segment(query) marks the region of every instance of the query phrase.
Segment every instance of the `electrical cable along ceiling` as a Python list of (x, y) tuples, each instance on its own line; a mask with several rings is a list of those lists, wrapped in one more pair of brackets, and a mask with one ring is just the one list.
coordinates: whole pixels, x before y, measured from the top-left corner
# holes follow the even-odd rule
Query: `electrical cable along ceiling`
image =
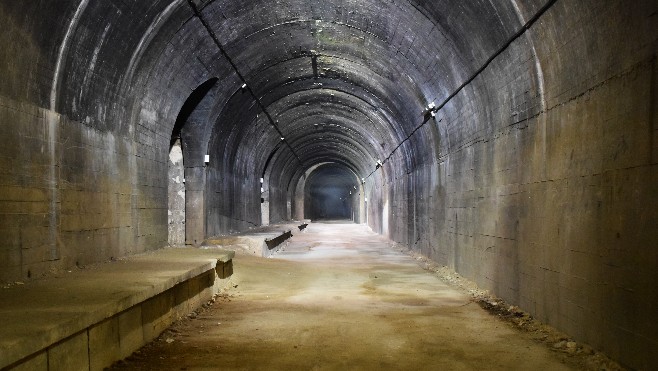
[[(230, 65), (241, 91), (233, 94), (220, 118), (215, 122), (209, 152), (220, 151), (227, 146), (235, 146), (233, 150), (253, 153), (248, 135), (233, 134), (240, 142), (226, 143), (227, 132), (247, 130), (263, 120), (272, 127), (265, 131), (268, 140), (258, 139), (258, 149), (281, 151), (271, 158), (272, 171), (289, 171), (299, 165), (303, 170), (321, 161), (338, 161), (366, 178), (375, 168), (377, 161), (387, 159), (424, 119), (423, 108), (458, 85), (453, 82), (472, 72), (470, 68), (459, 69), (468, 64), (455, 41), (448, 39), (449, 32), (431, 18), (430, 10), (412, 2), (370, 1), (307, 2), (293, 1), (271, 3), (266, 1), (242, 2), (213, 1), (203, 2), (188, 1), (188, 5), (204, 29), (195, 31), (211, 41), (211, 49), (219, 50), (222, 59)], [(404, 174), (414, 162), (405, 155), (427, 152), (432, 154), (433, 140), (420, 133), (414, 141), (404, 143), (403, 154), (396, 164)], [(484, 17), (489, 13), (485, 1), (478, 13)], [(490, 39), (495, 33), (485, 32)]]
[[(369, 0), (303, 1), (158, 0), (148, 4), (119, 2), (102, 3), (80, 2), (63, 53), (61, 85), (55, 88), (58, 110), (93, 127), (125, 133), (134, 132), (137, 142), (148, 146), (137, 148), (141, 159), (165, 158), (160, 149), (149, 148), (156, 143), (169, 143), (179, 111), (193, 91), (209, 81), (216, 81), (204, 102), (202, 111), (191, 116), (195, 122), (182, 126), (186, 167), (203, 166), (205, 155), (209, 155), (208, 192), (224, 199), (241, 199), (259, 190), (258, 178), (265, 176), (269, 187), (287, 193), (297, 178), (318, 163), (331, 162), (343, 165), (360, 178), (370, 179), (376, 170), (382, 174), (373, 182), (389, 183), (449, 153), (451, 143), (466, 143), (488, 127), (487, 119), (459, 122), (465, 110), (481, 110), (492, 87), (475, 79), (484, 67), (493, 74), (503, 67), (489, 65), (492, 59), (509, 45), (509, 41), (544, 3), (537, 1), (520, 6), (515, 0), (496, 2), (482, 0), (465, 2)], [(532, 89), (527, 83), (504, 88), (526, 92)], [(457, 93), (464, 99), (455, 106), (449, 99)], [(90, 64), (99, 78), (87, 79)], [(108, 20), (104, 27), (93, 20)], [(233, 206), (223, 214), (236, 213)], [(90, 32), (100, 27), (107, 31)], [(535, 81), (533, 75), (523, 81)]]
[[(84, 77), (97, 61), (107, 81), (122, 81), (119, 87), (130, 89), (115, 92), (112, 100), (122, 105), (138, 93), (144, 93), (144, 100), (135, 104), (165, 116), (174, 116), (191, 91), (208, 79), (218, 78), (221, 92), (216, 95), (215, 117), (209, 117), (207, 128), (199, 132), (212, 143), (226, 125), (247, 130), (262, 114), (271, 128), (265, 132), (271, 139), (264, 151), (272, 150), (282, 138), (286, 149), (280, 160), (286, 163), (291, 155), (303, 167), (313, 166), (318, 151), (329, 151), (325, 157), (345, 155), (353, 168), (369, 174), (378, 160), (385, 160), (424, 120), (423, 112), (429, 104), (442, 102), (487, 61), (522, 25), (518, 6), (514, 0), (499, 2), (481, 0), (468, 2), (407, 0), (325, 1), (288, 0), (284, 1), (255, 0), (246, 2), (225, 0), (159, 0), (147, 5), (116, 2), (97, 4), (84, 1), (79, 4), (70, 39), (66, 39), (61, 87), (57, 88), (59, 108), (73, 117), (101, 126), (101, 114), (93, 111), (98, 99), (79, 92), (91, 91), (89, 84), (103, 84), (104, 80), (94, 82)], [(403, 155), (418, 154), (432, 158), (437, 140), (421, 130), (414, 140), (404, 144)], [(102, 27), (94, 20), (108, 21), (105, 33), (85, 33), (80, 30)], [(303, 111), (285, 105), (302, 103), (316, 115), (310, 121)], [(543, 2), (527, 3), (521, 11), (531, 15)], [(317, 129), (328, 127), (333, 124), (345, 128), (342, 135)], [(406, 173), (413, 162), (398, 160)], [(230, 104), (235, 113), (223, 113), (223, 107)], [(134, 115), (116, 121), (127, 122), (139, 117)], [(129, 19), (128, 14), (142, 14), (143, 18)], [(168, 133), (168, 122), (160, 131)], [(297, 148), (305, 148), (306, 154), (298, 153)]]

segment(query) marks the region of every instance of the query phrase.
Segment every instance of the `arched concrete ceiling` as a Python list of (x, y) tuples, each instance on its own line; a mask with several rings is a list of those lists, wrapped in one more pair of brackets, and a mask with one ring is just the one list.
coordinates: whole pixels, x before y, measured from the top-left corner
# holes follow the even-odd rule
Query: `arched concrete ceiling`
[[(510, 38), (544, 2), (532, 1), (521, 7), (513, 0), (500, 1), (348, 0), (326, 1), (290, 0), (281, 1), (163, 0), (129, 5), (117, 1), (100, 3), (80, 1), (69, 26), (77, 31), (66, 34), (58, 66), (61, 72), (53, 90), (53, 105), (70, 116), (102, 130), (129, 130), (121, 123), (136, 121), (156, 138), (169, 141), (175, 117), (191, 91), (210, 78), (218, 79), (207, 121), (195, 129), (196, 141), (227, 168), (260, 174), (264, 170), (277, 173), (282, 186), (313, 165), (327, 160), (342, 163), (364, 177), (375, 170), (376, 160), (388, 160), (394, 169), (386, 174), (404, 173), (435, 155), (439, 141), (438, 120), (428, 120), (435, 129), (414, 131), (424, 121), (423, 110), (430, 103), (444, 100)], [(475, 85), (463, 91), (477, 105), (477, 90), (489, 87)], [(122, 81), (118, 91), (102, 81)], [(96, 78), (89, 78), (90, 64)]]

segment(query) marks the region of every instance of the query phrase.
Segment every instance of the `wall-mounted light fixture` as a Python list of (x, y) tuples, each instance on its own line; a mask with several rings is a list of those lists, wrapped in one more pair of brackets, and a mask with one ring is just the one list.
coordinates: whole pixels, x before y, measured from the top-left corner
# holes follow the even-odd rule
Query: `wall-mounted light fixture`
[(426, 108), (424, 110), (423, 115), (427, 117), (428, 116), (435, 117), (436, 113), (436, 106), (434, 102), (430, 102)]

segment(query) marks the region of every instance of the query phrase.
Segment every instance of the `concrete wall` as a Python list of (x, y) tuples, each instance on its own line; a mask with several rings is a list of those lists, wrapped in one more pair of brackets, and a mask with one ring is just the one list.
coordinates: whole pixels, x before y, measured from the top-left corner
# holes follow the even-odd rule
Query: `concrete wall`
[[(7, 132), (2, 136), (0, 184), (3, 190), (0, 199), (0, 234), (5, 242), (0, 247), (0, 281), (13, 281), (42, 276), (55, 271), (164, 247), (168, 244), (168, 151), (174, 125), (184, 103), (197, 87), (212, 77), (225, 82), (227, 66), (215, 70), (215, 77), (207, 73), (181, 73), (180, 66), (167, 65), (174, 51), (183, 59), (197, 51), (195, 43), (189, 42), (185, 51), (170, 44), (183, 33), (191, 11), (185, 4), (156, 1), (148, 3), (116, 2), (94, 2), (69, 0), (51, 4), (6, 2), (0, 5), (0, 19), (6, 27), (0, 38), (0, 62), (3, 78), (0, 84), (0, 122)], [(189, 151), (185, 154), (188, 183), (187, 202), (202, 214), (188, 213), (191, 243), (202, 241), (205, 236), (205, 167), (202, 161), (207, 149), (188, 139)], [(192, 58), (194, 62), (183, 64), (191, 71), (213, 59), (213, 55)], [(209, 137), (204, 127), (189, 129), (199, 138)], [(202, 114), (210, 115), (211, 108), (206, 107)], [(200, 26), (187, 23), (188, 29)]]
[[(0, 197), (1, 235), (4, 242), (0, 248), (0, 280), (14, 281), (43, 275), (53, 271), (162, 247), (167, 244), (166, 181), (167, 138), (144, 133), (144, 123), (157, 120), (157, 115), (144, 112), (129, 123), (122, 119), (129, 107), (116, 103), (124, 98), (119, 93), (122, 77), (117, 65), (130, 62), (130, 50), (119, 44), (105, 41), (123, 37), (120, 28), (106, 27), (97, 34), (92, 26), (94, 19), (73, 18), (84, 6), (75, 1), (63, 1), (56, 4), (23, 4), (8, 2), (0, 5), (0, 18), (5, 27), (0, 37), (2, 76), (0, 87), (0, 122), (6, 130), (2, 137), (0, 185), (3, 189)], [(106, 25), (111, 24), (122, 10), (119, 4), (97, 4), (107, 16)], [(157, 3), (146, 15), (159, 11)], [(140, 41), (127, 38), (132, 45)], [(105, 43), (105, 48), (96, 47)]]
[[(635, 368), (648, 369), (658, 364), (656, 349), (658, 329), (653, 318), (658, 298), (656, 267), (658, 263), (658, 164), (656, 132), (656, 8), (646, 3), (627, 7), (622, 1), (568, 3), (577, 8), (578, 18), (569, 17), (567, 4), (559, 1), (527, 35), (516, 42), (438, 114), (434, 124), (442, 135), (434, 161), (415, 168), (409, 176), (387, 182), (392, 206), (390, 236), (446, 265), (535, 316)], [(369, 224), (380, 231), (378, 211), (373, 213)], [(376, 211), (382, 208), (383, 199), (377, 199)]]
[[(119, 138), (73, 121), (47, 110), (6, 98), (0, 98), (0, 120), (14, 128), (3, 135), (3, 170), (0, 176), (2, 213), (1, 231), (4, 242), (0, 248), (0, 280), (11, 280), (40, 276), (56, 269), (86, 264), (143, 250), (149, 244), (160, 244), (166, 241), (166, 219), (148, 211), (160, 203), (161, 198), (156, 192), (142, 193), (135, 190), (134, 178), (126, 175), (134, 173), (135, 163), (131, 143), (124, 138)], [(138, 214), (132, 212), (138, 208), (143, 211)]]

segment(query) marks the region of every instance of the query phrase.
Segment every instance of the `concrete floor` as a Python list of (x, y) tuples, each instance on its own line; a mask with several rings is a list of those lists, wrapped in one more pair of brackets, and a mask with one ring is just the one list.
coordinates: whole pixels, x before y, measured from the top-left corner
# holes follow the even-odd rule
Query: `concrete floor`
[(209, 309), (193, 319), (182, 321), (163, 334), (161, 338), (127, 360), (115, 365), (116, 369), (190, 370), (211, 369), (286, 369), (341, 370), (345, 369), (476, 370), (557, 370), (572, 369), (560, 356), (482, 309), (462, 293), (446, 285), (434, 275), (422, 269), (414, 259), (391, 248), (391, 243), (360, 224), (312, 223), (304, 233), (296, 233), (288, 247), (274, 258), (266, 259), (238, 252), (234, 260), (233, 287)]

